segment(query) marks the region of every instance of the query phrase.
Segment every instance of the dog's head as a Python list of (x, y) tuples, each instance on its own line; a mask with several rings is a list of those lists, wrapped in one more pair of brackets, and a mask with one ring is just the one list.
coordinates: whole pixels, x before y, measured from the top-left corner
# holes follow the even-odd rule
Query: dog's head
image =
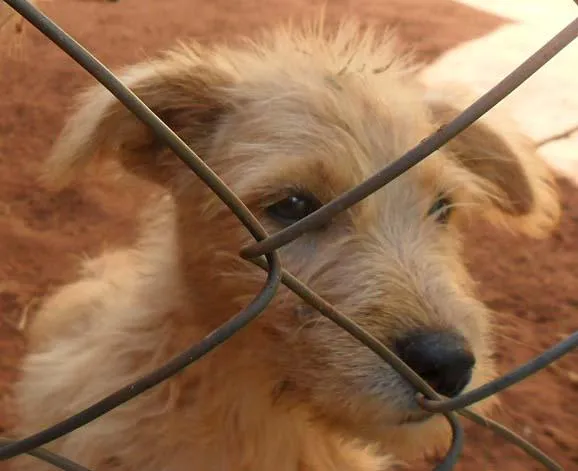
[[(271, 234), (292, 224), (385, 167), (459, 112), (446, 95), (422, 89), (409, 59), (395, 51), (395, 40), (345, 25), (327, 38), (320, 29), (278, 31), (258, 42), (236, 47), (182, 46), (156, 60), (129, 69), (121, 77), (146, 104), (170, 125), (245, 202)], [(482, 119), (414, 168), (314, 232), (307, 233), (279, 251), (285, 268), (395, 351), (442, 394), (452, 396), (479, 385), (493, 375), (487, 328), (489, 312), (476, 298), (460, 257), (460, 227), (467, 219), (482, 218), (537, 237), (546, 235), (558, 220), (559, 207), (551, 176), (531, 146), (501, 121)], [(241, 357), (249, 358), (262, 374), (275, 406), (304, 411), (309, 418), (345, 433), (390, 445), (424, 447), (440, 424), (439, 418), (427, 419), (415, 404), (415, 390), (376, 355), (294, 295), (283, 288), (262, 317), (246, 330)], [(80, 107), (68, 123), (48, 164), (52, 175), (62, 175), (80, 166), (94, 153), (115, 153), (126, 169), (167, 188), (176, 200), (180, 245), (188, 288), (198, 290), (200, 310), (195, 322), (214, 329), (252, 299), (263, 284), (264, 273), (238, 257), (239, 248), (252, 241), (248, 233), (226, 207), (142, 124), (100, 86), (81, 97)]]

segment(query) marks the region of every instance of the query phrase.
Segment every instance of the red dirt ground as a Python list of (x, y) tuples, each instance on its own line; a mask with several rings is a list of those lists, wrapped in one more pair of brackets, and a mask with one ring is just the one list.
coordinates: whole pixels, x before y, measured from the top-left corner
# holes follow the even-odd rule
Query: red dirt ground
[[(126, 238), (132, 232), (136, 193), (103, 176), (88, 177), (81, 184), (60, 194), (49, 193), (35, 182), (40, 161), (60, 127), (71, 95), (89, 80), (88, 75), (42, 36), (29, 28), (19, 56), (0, 58), (0, 279), (0, 398), (5, 399), (22, 351), (22, 339), (15, 325), (23, 312), (51, 287), (69, 278), (79, 253), (97, 251), (103, 244)], [(578, 294), (571, 294), (578, 281), (578, 192), (562, 182), (565, 213), (560, 229), (551, 240), (538, 242), (513, 238), (483, 227), (473, 228), (468, 260), (479, 282), (484, 300), (497, 311), (497, 356), (503, 372), (525, 361), (578, 328)], [(264, 1), (122, 0), (117, 3), (98, 3), (85, 1), (57, 0), (43, 4), (44, 9), (107, 65), (115, 67), (141, 58), (185, 36), (210, 39), (253, 31), (258, 26), (311, 11), (320, 3), (303, 0), (270, 0)], [(497, 418), (542, 448), (569, 470), (578, 468), (578, 373), (575, 354), (502, 394), (503, 409)], [(446, 0), (329, 0), (328, 11), (329, 18), (352, 12), (383, 24), (396, 24), (407, 42), (415, 46), (423, 59), (430, 60), (446, 49), (490, 31), (505, 21)], [(467, 448), (458, 470), (541, 470), (540, 466), (503, 440), (477, 427), (468, 427)], [(432, 469), (434, 460), (415, 464), (414, 469)], [(0, 412), (0, 428), (8, 421), (9, 411)]]

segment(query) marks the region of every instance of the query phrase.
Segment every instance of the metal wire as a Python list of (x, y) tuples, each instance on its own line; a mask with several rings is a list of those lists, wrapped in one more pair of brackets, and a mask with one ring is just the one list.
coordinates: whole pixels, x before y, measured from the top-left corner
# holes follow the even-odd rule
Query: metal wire
[[(36, 448), (36, 449), (29, 451), (28, 454), (65, 471), (90, 471), (90, 470), (62, 456), (41, 448)], [(16, 440), (0, 437), (0, 443), (5, 445), (13, 443)]]
[(341, 212), (349, 208), (378, 190), (426, 158), (494, 107), (576, 38), (578, 34), (578, 17), (568, 25), (500, 82), (471, 105), (453, 120), (422, 141), (403, 156), (369, 178), (359, 185), (340, 196), (299, 221), (254, 245), (242, 249), (241, 254), (247, 258), (254, 258), (269, 252), (289, 243), (304, 233), (319, 227)]
[(495, 433), (514, 444), (528, 455), (550, 470), (564, 471), (561, 465), (555, 461), (535, 446), (506, 427), (493, 420), (478, 415), (467, 409), (461, 409), (458, 413), (472, 422), (490, 429)]
[(88, 423), (167, 379), (218, 346), (252, 321), (268, 306), (281, 282), (295, 293), (378, 355), (420, 392), (416, 400), (425, 410), (443, 414), (450, 424), (452, 431), (452, 443), (445, 457), (435, 469), (439, 471), (450, 471), (457, 462), (463, 447), (464, 434), (456, 413), (491, 429), (519, 447), (550, 470), (562, 470), (561, 466), (531, 444), (502, 425), (480, 416), (465, 408), (523, 380), (574, 349), (578, 344), (578, 333), (574, 333), (565, 340), (536, 358), (498, 379), (454, 399), (446, 399), (436, 393), (425, 381), (383, 344), (282, 268), (276, 250), (375, 192), (438, 149), (478, 119), (526, 80), (578, 36), (578, 18), (573, 21), (514, 71), (452, 121), (424, 140), (398, 160), (312, 214), (270, 237), (255, 217), (242, 202), (194, 152), (132, 92), (127, 88), (102, 64), (44, 14), (25, 0), (3, 0), (49, 38), (92, 75), (161, 139), (230, 209), (256, 240), (255, 244), (241, 250), (241, 256), (267, 271), (267, 279), (262, 289), (247, 307), (202, 340), (158, 369), (61, 422), (21, 440), (0, 439), (0, 461), (26, 453), (67, 471), (88, 471), (84, 467), (39, 447)]

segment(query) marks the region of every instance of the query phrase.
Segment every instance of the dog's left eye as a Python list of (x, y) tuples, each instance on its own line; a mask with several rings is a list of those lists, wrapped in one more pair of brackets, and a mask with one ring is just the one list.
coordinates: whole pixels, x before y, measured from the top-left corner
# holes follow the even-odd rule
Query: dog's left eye
[(452, 210), (452, 201), (448, 197), (444, 197), (440, 196), (429, 209), (428, 215), (434, 215), (437, 221), (445, 225), (449, 220)]
[(271, 218), (284, 225), (290, 225), (296, 222), (319, 209), (322, 205), (317, 199), (311, 196), (302, 194), (298, 194), (296, 195), (292, 195), (268, 207), (266, 211)]

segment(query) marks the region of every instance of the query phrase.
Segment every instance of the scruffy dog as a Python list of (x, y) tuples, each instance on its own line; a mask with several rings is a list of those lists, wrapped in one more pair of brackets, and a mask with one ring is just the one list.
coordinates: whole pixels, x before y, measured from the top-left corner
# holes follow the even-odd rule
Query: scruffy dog
[[(424, 88), (410, 57), (398, 51), (394, 37), (359, 28), (351, 21), (328, 33), (320, 26), (276, 29), (257, 40), (231, 46), (182, 45), (156, 59), (128, 69), (121, 78), (223, 178), (272, 233), (302, 218), (387, 165), (459, 112), (451, 95)], [(371, 351), (314, 310), (284, 287), (259, 319), (179, 375), (49, 446), (93, 470), (153, 471), (375, 471), (389, 469), (392, 462), (447, 443), (448, 428), (442, 416), (429, 417), (416, 405), (414, 389)], [(30, 348), (15, 393), (20, 421), (15, 431), (22, 436), (57, 422), (144, 375), (212, 331), (244, 307), (264, 284), (265, 272), (238, 257), (239, 250), (253, 239), (228, 209), (154, 135), (100, 85), (84, 94), (49, 159), (48, 174), (55, 178), (74, 174), (95, 155), (116, 156), (127, 171), (157, 184), (160, 193), (146, 203), (139, 242), (85, 263), (79, 280), (63, 287), (45, 301), (29, 331)], [(536, 237), (546, 236), (559, 220), (559, 203), (551, 175), (530, 144), (502, 121), (481, 120), (425, 161), (318, 230), (301, 237), (279, 251), (286, 268), (394, 350), (442, 394), (452, 397), (493, 377), (488, 331), (489, 312), (478, 299), (460, 258), (460, 225), (472, 215)], [(14, 469), (49, 469), (47, 465), (28, 457), (18, 457)]]

